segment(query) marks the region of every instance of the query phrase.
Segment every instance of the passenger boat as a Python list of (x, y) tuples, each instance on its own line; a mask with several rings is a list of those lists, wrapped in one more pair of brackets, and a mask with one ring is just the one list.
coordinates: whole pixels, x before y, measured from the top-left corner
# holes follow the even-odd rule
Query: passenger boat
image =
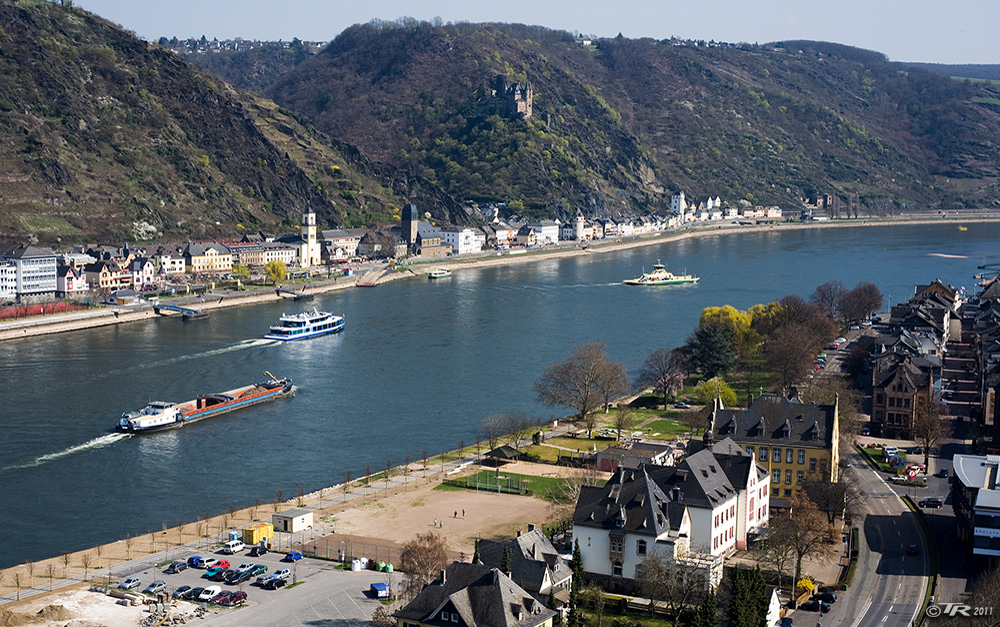
[(438, 268), (428, 273), (428, 278), (432, 280), (450, 277), (453, 273), (451, 271), (445, 268)]
[(200, 396), (193, 400), (180, 403), (153, 401), (141, 410), (124, 413), (115, 429), (128, 433), (141, 433), (176, 428), (208, 417), (291, 395), (293, 387), (290, 379), (277, 379), (271, 373), (266, 372), (270, 379), (259, 383), (234, 389), (221, 393)]
[(666, 266), (658, 262), (653, 266), (653, 270), (649, 273), (643, 273), (639, 278), (630, 279), (623, 281), (627, 285), (667, 285), (693, 283), (697, 283), (701, 278), (691, 275), (675, 275), (666, 270)]
[(345, 324), (345, 318), (326, 312), (320, 312), (315, 307), (311, 312), (307, 311), (294, 314), (283, 314), (277, 324), (271, 326), (264, 338), (273, 340), (288, 341), (309, 338), (341, 331)]

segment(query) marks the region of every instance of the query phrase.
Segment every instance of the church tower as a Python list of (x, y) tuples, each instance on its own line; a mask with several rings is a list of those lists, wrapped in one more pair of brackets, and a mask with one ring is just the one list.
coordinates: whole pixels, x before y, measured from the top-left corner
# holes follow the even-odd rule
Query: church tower
[(419, 214), (416, 205), (412, 203), (408, 203), (403, 209), (401, 216), (401, 235), (408, 248), (411, 248), (416, 244), (418, 229)]
[(321, 264), (321, 260), (320, 247), (317, 238), (316, 214), (311, 209), (307, 209), (302, 218), (302, 234), (303, 242), (300, 257), (302, 267), (308, 267)]

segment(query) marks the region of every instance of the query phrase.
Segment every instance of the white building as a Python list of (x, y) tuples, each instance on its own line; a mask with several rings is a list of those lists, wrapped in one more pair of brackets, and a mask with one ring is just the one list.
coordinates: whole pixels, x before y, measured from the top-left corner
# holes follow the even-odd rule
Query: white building
[(16, 267), (13, 261), (7, 260), (0, 260), (0, 300), (5, 302), (16, 297)]
[(542, 246), (544, 245), (555, 244), (559, 241), (560, 229), (560, 223), (557, 221), (544, 220), (537, 223), (531, 223), (527, 225), (535, 234), (534, 241), (535, 245)]
[[(61, 265), (57, 267), (57, 288), (56, 292), (57, 296), (71, 296), (80, 294), (90, 289), (83, 271), (77, 269), (71, 265)], [(2, 298), (2, 287), (0, 287), (0, 298)], [(0, 278), (0, 284), (2, 284), (2, 278)]]
[(0, 263), (12, 263), (14, 267), (15, 282), (14, 289), (18, 298), (37, 296), (54, 295), (56, 291), (57, 267), (57, 256), (53, 251), (27, 244), (0, 243)]
[(183, 274), (185, 271), (185, 259), (182, 253), (178, 252), (174, 252), (160, 248), (152, 258), (154, 266), (158, 272), (167, 275)]
[(296, 533), (312, 527), (313, 523), (313, 514), (311, 510), (303, 509), (290, 509), (272, 515), (272, 523), (276, 532)]
[(671, 200), (671, 212), (677, 215), (681, 223), (685, 223), (687, 221), (686, 216), (687, 204), (685, 200), (685, 196), (683, 190), (679, 190), (676, 194), (672, 195)]
[(452, 247), (453, 254), (461, 254), (478, 252), (482, 250), (485, 245), (485, 235), (477, 229), (466, 227), (461, 227), (451, 226), (440, 229), (441, 234), (444, 242)]

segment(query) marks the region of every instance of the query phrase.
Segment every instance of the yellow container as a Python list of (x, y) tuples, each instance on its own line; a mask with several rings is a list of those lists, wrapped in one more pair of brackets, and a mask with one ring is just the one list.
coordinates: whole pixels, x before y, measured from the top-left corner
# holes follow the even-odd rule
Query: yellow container
[(270, 541), (274, 535), (274, 531), (273, 524), (268, 522), (262, 522), (246, 527), (243, 531), (243, 543), (249, 547), (255, 545), (260, 544), (262, 540)]

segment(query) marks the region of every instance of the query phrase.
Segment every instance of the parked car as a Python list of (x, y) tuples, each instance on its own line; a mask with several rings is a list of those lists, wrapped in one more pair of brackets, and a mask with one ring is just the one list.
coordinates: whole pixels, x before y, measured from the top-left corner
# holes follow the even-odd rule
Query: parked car
[(210, 577), (210, 580), (218, 582), (221, 582), (226, 580), (236, 572), (236, 571), (229, 569), (223, 569), (218, 571)]
[(257, 557), (261, 556), (267, 553), (269, 551), (266, 547), (257, 545), (253, 547), (249, 552), (249, 556)]
[(938, 475), (943, 478), (945, 478), (949, 477), (949, 469), (946, 467), (940, 469)]
[(681, 409), (686, 409), (690, 408), (690, 404), (682, 401), (674, 404), (674, 408)]
[(940, 498), (926, 498), (922, 500), (918, 503), (921, 508), (935, 509), (944, 506)]
[(225, 605), (226, 601), (233, 593), (229, 591), (223, 591), (211, 598), (211, 603), (218, 605)]
[(210, 579), (222, 571), (224, 571), (227, 569), (218, 566), (214, 566), (205, 570), (202, 576)]
[(276, 574), (267, 574), (260, 576), (256, 579), (255, 583), (258, 585), (263, 586), (272, 579), (279, 578)]
[(199, 567), (207, 569), (215, 566), (218, 560), (211, 558), (203, 558)]
[(818, 600), (813, 600), (801, 605), (799, 609), (813, 612), (817, 611), (825, 613), (830, 611), (831, 607), (828, 603)]
[(282, 560), (283, 561), (293, 562), (303, 558), (303, 554), (298, 551), (289, 551)]
[(231, 567), (230, 561), (225, 559), (224, 559), (217, 561), (214, 566), (216, 567), (220, 567), (226, 569), (227, 569)]
[(289, 579), (291, 576), (291, 570), (284, 568), (283, 569), (279, 569), (274, 572), (274, 575), (279, 578), (285, 580)]
[(183, 599), (188, 592), (193, 588), (187, 585), (184, 585), (179, 587), (173, 592), (172, 597), (178, 599)]
[(194, 568), (201, 568), (202, 558), (201, 556), (190, 556), (187, 561), (187, 566)]
[(286, 585), (286, 580), (279, 578), (272, 578), (265, 583), (262, 587), (268, 590), (275, 590)]
[(246, 602), (247, 598), (247, 593), (243, 591), (236, 591), (231, 593), (227, 601), (223, 604), (231, 607)]
[(160, 580), (156, 580), (149, 585), (142, 591), (145, 593), (152, 594), (156, 594), (162, 591), (166, 588), (166, 582)]
[(184, 562), (174, 562), (166, 568), (164, 572), (168, 574), (175, 574), (187, 569), (188, 565)]
[(200, 596), (204, 589), (203, 587), (196, 587), (189, 590), (181, 597), (185, 600), (197, 600)]
[(244, 562), (239, 565), (235, 570), (239, 572), (246, 571), (251, 569), (256, 565), (251, 562)]
[(828, 603), (833, 603), (837, 601), (837, 595), (832, 592), (827, 592), (816, 595), (815, 597), (817, 600)]
[(256, 576), (267, 572), (268, 568), (266, 565), (256, 564), (249, 570), (250, 576)]
[(219, 586), (214, 586), (214, 585), (203, 589), (202, 592), (198, 595), (197, 599), (201, 601), (210, 601), (217, 595), (222, 592), (222, 588)]
[(906, 548), (906, 554), (913, 556), (918, 555), (919, 552), (916, 544), (909, 544)]
[(231, 575), (226, 579), (226, 583), (232, 585), (236, 585), (245, 581), (248, 581), (252, 576), (249, 571), (233, 571)]
[(904, 483), (908, 481), (908, 479), (906, 475), (893, 475), (890, 480), (896, 483)]
[(119, 589), (127, 590), (137, 588), (141, 585), (141, 581), (139, 577), (130, 576), (123, 580), (119, 585)]
[(793, 621), (792, 617), (789, 617), (785, 616), (787, 617), (782, 617), (780, 621), (780, 627), (792, 627), (793, 623)]

